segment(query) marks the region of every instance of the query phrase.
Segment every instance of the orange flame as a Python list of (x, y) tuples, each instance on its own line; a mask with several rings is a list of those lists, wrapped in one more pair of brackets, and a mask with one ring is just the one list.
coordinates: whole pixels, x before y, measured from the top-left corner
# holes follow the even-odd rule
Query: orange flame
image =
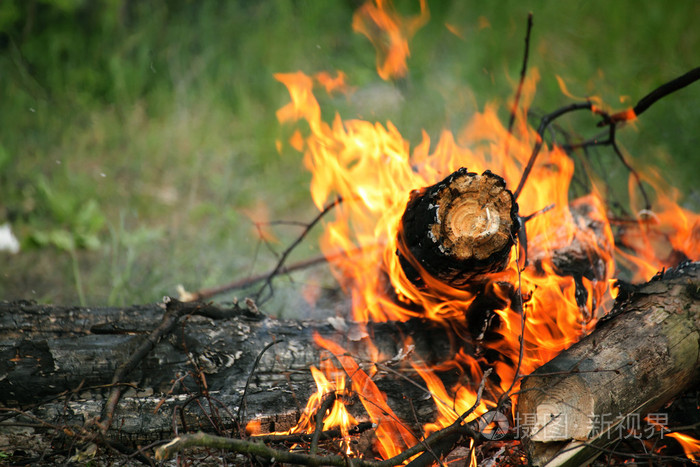
[[(344, 120), (337, 113), (330, 123), (324, 119), (312, 89), (317, 83), (331, 92), (336, 87), (325, 75), (308, 76), (300, 72), (274, 75), (288, 90), (292, 101), (276, 113), (282, 123), (306, 122), (308, 129), (293, 132), (292, 146), (304, 152), (304, 165), (312, 172), (311, 197), (319, 210), (337, 195), (344, 200), (334, 209), (335, 219), (326, 222), (321, 244), (340, 283), (353, 297), (353, 318), (358, 322), (396, 320), (405, 321), (414, 316), (445, 323), (458, 330), (467, 329), (469, 317), (466, 312), (476, 297), (470, 292), (456, 289), (429, 276), (423, 277), (428, 287), (418, 289), (406, 276), (396, 255), (401, 218), (411, 191), (434, 184), (461, 167), (480, 173), (488, 169), (504, 178), (508, 187), (517, 186), (534, 146), (542, 139), (527, 122), (527, 113), (540, 75), (533, 69), (525, 82), (512, 133), (501, 124), (496, 106), (488, 105), (456, 135), (445, 130), (434, 143), (425, 131), (419, 144), (412, 148), (391, 122), (384, 124), (356, 119)], [(492, 310), (496, 318), (492, 338), (478, 342), (485, 348), (496, 352), (500, 358), (489, 362), (459, 351), (453, 360), (440, 365), (462, 369), (464, 377), (455, 385), (447, 389), (435, 372), (441, 371), (413, 360), (411, 364), (424, 381), (438, 407), (439, 419), (424, 426), (425, 436), (452, 423), (476, 402), (476, 392), (485, 365), (495, 368), (501, 388), (489, 387), (492, 392), (517, 390), (519, 377), (537, 368), (580, 339), (610, 307), (616, 292), (612, 287), (617, 258), (638, 280), (647, 279), (660, 268), (673, 265), (680, 257), (700, 258), (700, 217), (677, 206), (673, 193), (648, 174), (644, 182), (656, 188), (657, 200), (652, 212), (643, 212), (622, 227), (616, 225), (620, 244), (616, 245), (601, 188), (574, 201), (569, 200), (569, 187), (574, 171), (574, 161), (559, 147), (545, 144), (518, 199), (521, 214), (540, 212), (525, 224), (531, 250), (530, 267), (520, 268), (524, 261), (514, 247), (505, 270), (492, 276), (484, 289), (501, 303)], [(427, 8), (422, 0), (420, 16), (404, 22), (388, 3), (378, 0), (365, 3), (354, 16), (353, 27), (371, 39), (378, 51), (378, 71), (384, 80), (405, 75), (408, 38), (427, 21)], [(336, 356), (373, 422), (377, 424), (377, 450), (385, 459), (418, 442), (413, 434), (399, 422), (369, 374), (338, 344), (316, 334), (314, 342)], [(590, 258), (592, 272), (576, 279), (559, 272), (553, 258), (574, 243)], [(483, 400), (471, 416), (485, 413), (495, 402)], [(635, 185), (630, 187), (632, 207), (641, 205)], [(627, 110), (614, 115), (627, 120), (635, 118)], [(586, 211), (585, 222), (574, 213), (579, 209)], [(319, 395), (329, 391), (319, 384)], [(348, 89), (343, 75), (341, 89)], [(558, 78), (563, 91), (568, 93), (562, 80)], [(592, 230), (589, 221), (599, 226)], [(318, 383), (321, 374), (313, 373)], [(597, 109), (603, 104), (596, 98)]]
[[(632, 281), (645, 281), (662, 269), (674, 266), (684, 259), (700, 259), (700, 215), (685, 209), (678, 205), (676, 201), (679, 196), (677, 190), (668, 186), (657, 179), (652, 179), (653, 171), (645, 168), (646, 180), (650, 185), (655, 187), (658, 197), (652, 210), (638, 209), (635, 220), (619, 225), (618, 243), (616, 251), (619, 263), (633, 272)], [(636, 182), (630, 177), (630, 190), (633, 206), (641, 204), (636, 189)]]
[(258, 420), (252, 420), (246, 424), (245, 430), (246, 434), (253, 436), (255, 435), (259, 435), (261, 432), (261, 422)]
[(332, 353), (339, 360), (345, 371), (351, 377), (353, 390), (358, 396), (373, 423), (377, 424), (376, 435), (378, 441), (375, 447), (381, 456), (388, 458), (399, 454), (419, 440), (405, 427), (387, 404), (385, 395), (379, 389), (366, 372), (361, 369), (357, 363), (341, 346), (334, 342), (323, 338), (318, 334), (314, 334), (314, 341), (321, 347)]
[(674, 438), (678, 441), (685, 453), (688, 458), (695, 461), (700, 459), (700, 441), (688, 435), (681, 433), (676, 432), (672, 433), (668, 433), (667, 436)]
[(377, 51), (377, 70), (380, 77), (385, 80), (404, 77), (408, 69), (406, 61), (410, 54), (408, 40), (421, 28), (426, 24), (430, 16), (425, 0), (420, 0), (420, 14), (408, 19), (401, 17), (394, 8), (391, 0), (369, 0), (354, 13), (352, 25), (353, 30), (366, 36), (374, 45)]
[[(349, 413), (342, 399), (350, 394), (346, 386), (345, 373), (337, 369), (328, 358), (321, 361), (320, 370), (312, 366), (310, 370), (316, 384), (317, 391), (310, 397), (304, 410), (297, 424), (287, 431), (271, 433), (277, 435), (300, 433), (313, 433), (316, 429), (316, 417), (322, 417), (321, 430), (339, 429), (346, 445), (346, 455), (352, 455), (349, 440), (349, 430), (357, 424), (357, 420)], [(261, 434), (260, 422), (252, 421), (246, 425), (246, 432), (253, 436)], [(326, 413), (318, 413), (324, 406), (327, 397), (333, 397), (333, 403)]]
[[(437, 376), (432, 369), (416, 363), (412, 363), (413, 368), (417, 371), (426, 384), (435, 403), (439, 414), (437, 420), (424, 426), (424, 430), (426, 436), (450, 425), (456, 421), (461, 415), (472, 408), (476, 403), (476, 393), (473, 389), (460, 384), (456, 385), (450, 393), (445, 387), (443, 383)], [(488, 410), (486, 403), (482, 400), (472, 413), (466, 420), (466, 422), (484, 413)], [(474, 364), (472, 368), (472, 381), (479, 382), (482, 377), (482, 373), (475, 360), (471, 360)]]
[[(386, 126), (361, 120), (342, 120), (337, 114), (331, 125), (322, 120), (319, 105), (312, 93), (313, 80), (300, 73), (275, 75), (288, 89), (293, 101), (277, 112), (282, 122), (305, 120), (311, 132), (305, 139), (304, 163), (312, 173), (311, 191), (314, 202), (320, 208), (335, 195), (341, 195), (345, 201), (336, 208), (336, 220), (328, 223), (321, 241), (325, 252), (345, 251), (347, 256), (335, 256), (332, 261), (338, 279), (352, 293), (354, 318), (358, 321), (404, 320), (417, 316), (440, 321), (461, 320), (475, 296), (427, 278), (431, 291), (419, 290), (406, 277), (396, 256), (398, 227), (410, 190), (433, 184), (463, 165), (478, 173), (490, 169), (504, 177), (510, 186), (515, 186), (539, 136), (524, 121), (525, 109), (519, 112), (518, 124), (511, 135), (501, 124), (495, 107), (487, 106), (483, 113), (477, 114), (460, 135), (458, 144), (451, 133), (444, 131), (432, 152), (430, 138), (424, 133), (422, 142), (411, 151), (409, 145), (389, 121)], [(504, 308), (495, 311), (502, 322), (498, 330), (501, 340), (483, 344), (504, 355), (504, 361), (494, 363), (505, 391), (517, 377), (514, 365), (505, 363), (518, 361), (521, 331), (524, 327), (524, 352), (519, 374), (527, 374), (579, 339), (595, 318), (589, 312), (612, 302), (608, 286), (614, 270), (612, 251), (613, 240), (602, 200), (594, 194), (576, 202), (589, 205), (590, 216), (603, 224), (604, 242), (579, 227), (569, 211), (568, 186), (574, 170), (574, 163), (559, 147), (545, 148), (530, 174), (534, 181), (526, 185), (518, 201), (527, 214), (553, 205), (551, 209), (527, 222), (527, 233), (544, 252), (540, 271), (528, 268), (518, 275), (517, 252), (513, 251), (508, 269), (494, 276), (493, 290), (504, 302)], [(589, 245), (603, 264), (603, 275), (594, 280), (582, 279), (588, 298), (586, 316), (576, 298), (576, 286), (572, 278), (556, 274), (550, 260), (553, 251), (569, 244), (574, 238)], [(474, 374), (469, 386), (451, 388), (453, 395), (449, 397), (430, 369), (416, 368), (437, 399), (455, 400), (455, 408), (443, 411), (439, 420), (425, 429), (431, 432), (450, 423), (475, 400), (474, 385), (480, 375)], [(502, 282), (519, 285), (525, 298), (525, 324), (512, 299), (512, 291), (497, 285)], [(532, 95), (538, 74), (534, 72), (524, 87), (524, 102)], [(358, 248), (370, 248), (376, 245), (382, 246), (364, 255), (356, 254)], [(357, 370), (349, 363), (342, 363), (350, 375)], [(390, 283), (398, 300), (385, 292)], [(331, 350), (331, 343), (317, 340), (322, 347)], [(472, 358), (468, 365), (479, 367)], [(394, 452), (385, 445), (383, 452)]]
[(314, 76), (317, 82), (322, 86), (323, 86), (328, 94), (332, 94), (338, 92), (345, 94), (350, 94), (354, 89), (346, 84), (346, 74), (339, 70), (334, 78), (330, 73), (324, 71), (315, 74)]

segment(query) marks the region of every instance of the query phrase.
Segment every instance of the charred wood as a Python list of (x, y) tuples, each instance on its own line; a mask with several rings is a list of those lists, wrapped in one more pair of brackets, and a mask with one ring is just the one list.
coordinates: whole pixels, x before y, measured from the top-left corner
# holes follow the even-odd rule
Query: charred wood
[[(411, 336), (416, 351), (427, 364), (449, 360), (460, 348), (472, 353), (471, 343), (460, 341), (444, 327), (416, 319), (403, 323), (374, 323), (366, 326), (334, 320), (330, 322), (281, 321), (235, 306), (190, 304), (192, 312), (183, 316), (173, 332), (159, 342), (127, 376), (125, 389), (116, 409), (113, 424), (105, 436), (120, 442), (142, 443), (170, 437), (173, 433), (200, 429), (226, 435), (240, 431), (252, 418), (262, 422), (261, 432), (287, 429), (294, 423), (315, 386), (309, 370), (325, 353), (313, 344), (313, 332), (340, 342), (359, 362), (370, 359), (366, 338), (370, 334), (377, 349), (388, 358), (400, 354), (404, 337)], [(27, 302), (1, 302), (0, 313), (0, 425), (41, 422), (53, 425), (89, 428), (99, 420), (116, 369), (161, 321), (165, 310), (161, 303), (124, 309), (43, 306)], [(574, 347), (527, 379), (520, 399), (519, 412), (542, 410), (537, 399), (534, 408), (524, 405), (527, 397), (550, 394), (549, 387), (565, 376), (585, 381), (582, 399), (593, 397), (595, 411), (625, 410), (622, 402), (639, 404), (630, 398), (643, 385), (650, 412), (697, 379), (698, 296), (700, 265), (694, 263), (675, 270), (618, 298), (617, 314), (579, 344), (589, 353), (578, 355)], [(409, 366), (397, 361), (394, 372), (380, 370), (373, 378), (397, 415), (419, 434), (421, 425), (434, 419), (436, 406), (409, 379), (419, 380)], [(246, 398), (246, 410), (240, 418), (236, 415), (242, 403), (243, 389), (249, 378), (251, 382)], [(262, 350), (272, 341), (282, 341), (261, 355)], [(606, 402), (606, 391), (617, 395)], [(528, 445), (544, 444), (535, 437)], [(573, 400), (567, 394), (557, 399)], [(582, 387), (579, 383), (561, 386)], [(256, 369), (252, 363), (260, 356)]]
[[(119, 401), (108, 437), (125, 441), (151, 441), (173, 432), (173, 425), (205, 428), (211, 425), (206, 415), (212, 407), (221, 412), (223, 430), (256, 418), (263, 421), (263, 431), (284, 430), (293, 425), (315, 387), (309, 368), (329, 354), (314, 345), (313, 333), (338, 341), (359, 361), (371, 359), (367, 339), (370, 334), (378, 350), (389, 359), (400, 353), (404, 337), (412, 337), (416, 352), (428, 363), (443, 361), (468, 344), (457, 340), (443, 327), (417, 319), (406, 322), (372, 323), (365, 326), (337, 319), (323, 322), (277, 320), (239, 307), (188, 303), (192, 311), (181, 318), (174, 331), (160, 341), (126, 377), (123, 395)], [(103, 409), (116, 371), (160, 322), (165, 310), (163, 304), (136, 306), (124, 309), (46, 306), (28, 302), (0, 302), (0, 405), (8, 409), (0, 420), (15, 416), (19, 409), (50, 423), (93, 424)], [(407, 420), (414, 419), (411, 409), (406, 406), (404, 396), (414, 398), (418, 414), (429, 420), (433, 412), (432, 403), (413, 385), (393, 374), (379, 371), (377, 386), (386, 392), (398, 415)], [(250, 383), (245, 400), (245, 410), (240, 421), (236, 415), (242, 402), (243, 388), (250, 377)], [(410, 366), (396, 362), (396, 370), (410, 378), (415, 376)], [(267, 349), (254, 370), (252, 365), (267, 344), (274, 341), (284, 341)]]
[(405, 209), (398, 236), (398, 254), (402, 267), (408, 278), (418, 286), (429, 285), (430, 277), (455, 288), (463, 288), (468, 286), (474, 277), (488, 273), (502, 271), (505, 267), (519, 229), (517, 205), (503, 178), (487, 170), (480, 175), (461, 168), (436, 184), (413, 192)]

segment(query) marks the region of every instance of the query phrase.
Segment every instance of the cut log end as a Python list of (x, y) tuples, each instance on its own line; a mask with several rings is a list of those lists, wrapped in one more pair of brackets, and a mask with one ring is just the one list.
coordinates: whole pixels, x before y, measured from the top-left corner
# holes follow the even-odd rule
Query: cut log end
[(521, 388), (522, 394), (529, 393), (526, 397), (522, 397), (519, 409), (524, 418), (520, 421), (523, 431), (531, 441), (549, 442), (554, 441), (567, 441), (573, 439), (585, 439), (593, 427), (594, 399), (585, 384), (584, 380), (576, 375), (571, 375), (563, 380), (559, 384), (546, 390), (533, 385), (526, 379)]
[(513, 224), (509, 214), (512, 206), (512, 196), (499, 177), (484, 175), (467, 174), (454, 178), (447, 188), (437, 193), (437, 223), (432, 226), (431, 230), (438, 242), (460, 260), (476, 259), (483, 260), (507, 247), (511, 239), (510, 230)]
[(409, 279), (418, 285), (422, 285), (426, 273), (451, 287), (462, 288), (476, 276), (502, 270), (506, 265), (519, 228), (517, 217), (517, 205), (503, 178), (488, 171), (480, 175), (462, 168), (435, 185), (427, 187), (413, 193), (404, 213), (399, 234), (399, 248), (398, 253), (403, 269)]

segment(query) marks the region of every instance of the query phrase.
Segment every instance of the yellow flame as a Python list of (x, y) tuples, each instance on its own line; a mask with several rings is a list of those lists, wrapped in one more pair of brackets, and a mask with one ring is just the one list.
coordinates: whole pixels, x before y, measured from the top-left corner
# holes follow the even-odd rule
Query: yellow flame
[(430, 16), (425, 0), (420, 0), (420, 14), (410, 18), (404, 18), (396, 11), (391, 0), (369, 0), (356, 11), (353, 17), (352, 27), (355, 31), (363, 34), (373, 43), (377, 52), (377, 70), (380, 77), (385, 80), (404, 77), (408, 69), (406, 61), (410, 54), (408, 42), (417, 31), (426, 24)]
[(672, 437), (678, 441), (685, 453), (688, 458), (695, 461), (700, 459), (700, 441), (686, 434), (675, 432), (666, 434), (666, 436)]
[[(344, 201), (334, 209), (335, 219), (327, 220), (320, 243), (340, 284), (353, 296), (353, 319), (360, 322), (393, 320), (402, 321), (415, 317), (447, 323), (457, 330), (468, 329), (467, 311), (476, 296), (424, 274), (425, 287), (419, 288), (407, 278), (396, 255), (401, 219), (410, 193), (439, 181), (462, 166), (478, 174), (488, 169), (504, 178), (508, 187), (516, 187), (535, 145), (542, 140), (526, 119), (540, 74), (533, 69), (526, 80), (512, 132), (502, 125), (496, 105), (488, 104), (456, 135), (446, 130), (434, 142), (425, 131), (420, 142), (413, 148), (390, 121), (384, 124), (357, 119), (344, 119), (338, 114), (325, 121), (313, 90), (318, 85), (330, 92), (351, 90), (343, 74), (333, 78), (322, 73), (311, 77), (300, 72), (274, 75), (289, 91), (291, 102), (277, 111), (277, 118), (285, 124), (306, 123), (293, 133), (290, 145), (303, 153), (304, 164), (312, 173), (311, 196), (318, 209), (339, 195)], [(656, 188), (657, 198), (652, 210), (637, 208), (638, 216), (616, 226), (622, 244), (616, 245), (601, 189), (594, 188), (590, 194), (570, 201), (568, 188), (574, 173), (574, 161), (559, 147), (545, 144), (517, 201), (522, 214), (543, 211), (527, 222), (526, 229), (532, 255), (530, 266), (521, 270), (518, 251), (514, 248), (504, 271), (491, 275), (484, 288), (501, 303), (493, 311), (498, 319), (491, 332), (496, 336), (479, 344), (500, 357), (488, 362), (459, 351), (454, 359), (432, 368), (415, 361), (410, 364), (425, 382), (438, 408), (439, 419), (423, 427), (428, 434), (448, 425), (474, 404), (483, 366), (494, 367), (502, 391), (518, 388), (518, 377), (534, 370), (580, 339), (610, 307), (614, 298), (615, 255), (637, 280), (646, 279), (661, 268), (673, 265), (680, 257), (700, 258), (700, 217), (679, 207), (673, 191), (664, 187), (653, 172), (645, 170), (644, 183)], [(427, 5), (421, 0), (421, 14), (409, 20), (400, 17), (388, 1), (366, 2), (353, 17), (353, 27), (371, 39), (378, 51), (378, 72), (385, 80), (405, 75), (409, 39), (428, 19)], [(398, 420), (368, 373), (337, 343), (316, 335), (314, 342), (335, 355), (373, 422), (377, 424), (377, 451), (385, 460), (417, 442), (413, 434)], [(559, 271), (552, 258), (572, 244), (579, 246), (583, 255), (589, 257), (593, 273), (575, 280)], [(318, 383), (335, 370), (313, 371), (320, 395), (345, 389), (344, 381)], [(459, 368), (463, 376), (457, 384), (447, 389), (437, 375), (442, 368)], [(349, 414), (340, 412), (326, 423), (347, 426)], [(583, 208), (587, 220), (600, 226), (594, 231), (571, 212)], [(630, 185), (631, 206), (642, 206), (636, 184)], [(483, 400), (472, 416), (484, 413), (494, 401)], [(635, 117), (627, 110), (614, 114), (627, 121)], [(318, 398), (306, 408), (309, 414), (318, 409)], [(563, 80), (557, 77), (563, 92), (569, 95)], [(599, 98), (595, 98), (597, 108), (603, 108)]]
[[(440, 321), (465, 319), (464, 313), (474, 298), (471, 294), (427, 278), (431, 290), (420, 290), (406, 278), (396, 255), (398, 226), (411, 190), (430, 185), (464, 165), (476, 173), (489, 169), (505, 178), (509, 186), (515, 186), (539, 136), (525, 122), (526, 109), (521, 111), (512, 135), (501, 124), (495, 106), (488, 105), (483, 112), (476, 115), (460, 134), (458, 143), (452, 133), (444, 131), (431, 152), (431, 140), (424, 132), (423, 141), (412, 150), (391, 121), (384, 125), (361, 120), (343, 120), (337, 114), (330, 125), (322, 120), (319, 105), (313, 95), (314, 80), (301, 73), (275, 75), (289, 90), (291, 102), (277, 112), (281, 122), (307, 121), (310, 132), (304, 140), (304, 164), (312, 172), (311, 193), (315, 204), (320, 208), (337, 194), (345, 200), (335, 209), (336, 219), (327, 223), (321, 242), (325, 252), (345, 251), (347, 256), (333, 256), (332, 263), (336, 276), (352, 295), (354, 319), (358, 321), (404, 320), (417, 316)], [(519, 277), (515, 249), (506, 271), (494, 276), (493, 289), (503, 298), (504, 308), (495, 311), (501, 319), (500, 340), (483, 344), (503, 354), (506, 360), (517, 361), (522, 323), (520, 313), (513, 309), (512, 289), (499, 291), (499, 283), (519, 284), (524, 296), (529, 297), (526, 306), (524, 357), (520, 372), (528, 373), (580, 338), (592, 318), (582, 316), (573, 279), (556, 274), (550, 260), (553, 251), (566, 246), (574, 239), (589, 245), (605, 264), (604, 277), (583, 280), (589, 296), (588, 308), (612, 299), (606, 292), (614, 270), (612, 255), (599, 244), (614, 244), (602, 201), (594, 193), (580, 200), (603, 225), (604, 243), (578, 226), (569, 211), (568, 186), (574, 170), (573, 161), (558, 147), (545, 147), (518, 201), (522, 210), (528, 213), (552, 206), (550, 210), (530, 220), (527, 225), (528, 236), (544, 251), (539, 271), (528, 267)], [(500, 362), (495, 364), (505, 390), (516, 376), (514, 366)], [(450, 388), (461, 397), (457, 407), (468, 407), (474, 398), (473, 383), (471, 388)], [(538, 75), (534, 72), (525, 84), (523, 102), (528, 106)], [(437, 423), (444, 425), (456, 417), (454, 412)], [(430, 370), (420, 372), (426, 381), (431, 381)], [(357, 248), (373, 249), (362, 255), (357, 254)], [(389, 284), (395, 294), (385, 293)]]

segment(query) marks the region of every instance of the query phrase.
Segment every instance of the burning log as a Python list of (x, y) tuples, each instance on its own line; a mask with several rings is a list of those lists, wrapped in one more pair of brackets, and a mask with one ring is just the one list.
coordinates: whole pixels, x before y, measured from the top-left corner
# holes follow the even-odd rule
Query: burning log
[[(517, 409), (519, 419), (533, 465), (585, 465), (601, 453), (601, 449), (629, 430), (638, 429), (640, 417), (654, 412), (700, 379), (700, 365), (698, 361), (700, 328), (700, 263), (686, 263), (676, 268), (657, 275), (652, 281), (629, 292), (621, 291), (611, 316), (599, 325), (595, 331), (528, 376), (522, 384)], [(637, 426), (629, 426), (632, 420), (637, 420)]]
[[(92, 424), (101, 417), (115, 374), (160, 324), (169, 307), (182, 306), (184, 312), (174, 330), (155, 344), (120, 384), (124, 390), (115, 411), (107, 437), (121, 441), (148, 442), (162, 438), (172, 432), (173, 413), (180, 414), (182, 423), (189, 427), (212, 428), (205, 409), (192, 401), (202, 401), (203, 406), (227, 411), (220, 426), (229, 427), (255, 419), (263, 421), (263, 429), (271, 431), (289, 429), (297, 420), (304, 403), (316, 388), (309, 368), (320, 363), (324, 352), (314, 345), (314, 332), (325, 338), (335, 338), (341, 329), (346, 338), (345, 346), (359, 361), (371, 359), (366, 334), (374, 335), (376, 349), (390, 358), (400, 353), (403, 344), (399, 336), (411, 336), (417, 352), (428, 362), (443, 361), (459, 351), (441, 326), (417, 319), (406, 322), (369, 323), (367, 327), (338, 320), (322, 322), (277, 320), (242, 307), (171, 301), (168, 305), (156, 304), (119, 308), (84, 308), (39, 305), (31, 302), (0, 302), (0, 405), (18, 410), (29, 407), (32, 415), (48, 423), (80, 426)], [(414, 399), (416, 410), (429, 419), (433, 410), (431, 401), (404, 379), (386, 375), (376, 382), (400, 417), (409, 420), (414, 416), (404, 400), (405, 394)], [(408, 367), (404, 374), (410, 378), (415, 376)], [(280, 343), (265, 350), (272, 341)]]
[(477, 276), (487, 273), (500, 271), (505, 268), (519, 229), (518, 211), (513, 194), (507, 189), (504, 179), (488, 170), (480, 175), (461, 168), (436, 184), (413, 192), (404, 212), (398, 236), (398, 253), (401, 265), (408, 278), (418, 286), (425, 282), (425, 272), (442, 282), (456, 288), (464, 288)]
[[(320, 351), (313, 345), (312, 332), (337, 337), (338, 324), (275, 320), (246, 309), (192, 303), (174, 332), (156, 344), (152, 351), (128, 377), (129, 390), (120, 401), (108, 437), (123, 442), (141, 442), (167, 437), (172, 431), (173, 415), (188, 428), (212, 429), (210, 409), (227, 414), (217, 429), (225, 430), (251, 419), (266, 417), (263, 429), (278, 430), (291, 426), (298, 417), (298, 401), (304, 401), (314, 386), (308, 368), (319, 361)], [(698, 378), (697, 360), (699, 310), (697, 292), (700, 284), (700, 262), (677, 269), (617, 299), (616, 316), (602, 325), (594, 333), (528, 378), (520, 395), (519, 416), (522, 424), (530, 412), (544, 415), (557, 402), (587, 401), (594, 414), (641, 408), (642, 413), (654, 410)], [(36, 419), (18, 417), (19, 422), (39, 419), (55, 426), (90, 427), (104, 408), (104, 385), (108, 385), (116, 368), (160, 321), (164, 311), (162, 304), (121, 309), (109, 308), (44, 307), (26, 302), (1, 302), (0, 307), (0, 390), (4, 413), (26, 410)], [(377, 323), (365, 328), (346, 322), (344, 347), (360, 362), (367, 349), (363, 333), (372, 333), (375, 346), (385, 355), (398, 354), (401, 347), (399, 336), (411, 336), (417, 351), (426, 363), (448, 359), (455, 351), (443, 326), (430, 324), (420, 319), (401, 323)], [(418, 415), (416, 426), (434, 416), (435, 407), (410, 382), (379, 373), (374, 379), (398, 417), (412, 421)], [(533, 432), (528, 445), (533, 453), (552, 447), (538, 439), (539, 433)], [(579, 437), (589, 435), (572, 431), (561, 436)], [(550, 384), (565, 389), (559, 394), (550, 390)], [(281, 342), (263, 352), (268, 343), (274, 340)], [(571, 377), (575, 383), (557, 383)], [(242, 406), (243, 418), (235, 418)], [(578, 399), (565, 392), (573, 389)], [(243, 387), (250, 382), (245, 398)]]

